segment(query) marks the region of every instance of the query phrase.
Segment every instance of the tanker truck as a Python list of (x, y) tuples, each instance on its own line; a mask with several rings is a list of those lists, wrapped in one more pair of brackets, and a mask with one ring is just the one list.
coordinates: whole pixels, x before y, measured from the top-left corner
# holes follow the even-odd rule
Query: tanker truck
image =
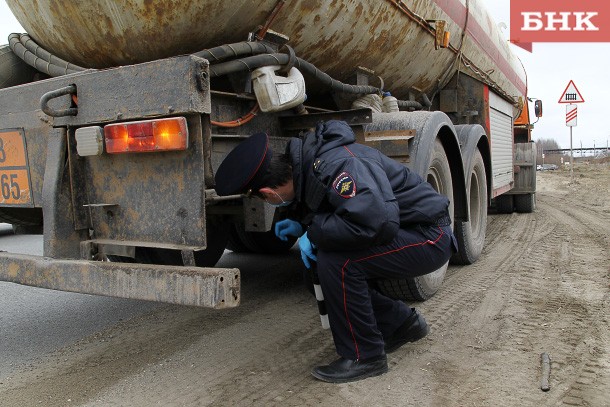
[[(366, 1), (356, 0), (205, 0), (173, 2), (138, 0), (103, 2), (67, 2), (55, 0), (7, 0), (7, 4), (28, 34), (12, 34), (0, 51), (0, 221), (13, 224), (17, 232), (43, 232), (43, 257), (0, 252), (0, 280), (51, 289), (215, 308), (236, 307), (240, 300), (240, 270), (215, 266), (225, 250), (272, 255), (288, 251), (295, 241), (282, 242), (273, 235), (273, 224), (287, 216), (281, 209), (244, 195), (218, 196), (213, 175), (226, 154), (241, 141), (255, 132), (267, 132), (274, 150), (281, 152), (290, 137), (301, 137), (323, 120), (344, 119), (353, 129), (359, 142), (373, 147), (415, 171), (451, 200), (450, 209), (459, 250), (451, 262), (466, 265), (476, 261), (484, 246), (488, 208), (503, 212), (532, 212), (535, 207), (535, 157), (525, 71), (479, 0)], [(448, 265), (432, 273), (415, 279), (373, 281), (384, 294), (407, 300), (426, 300), (440, 288)], [(542, 102), (535, 100), (535, 116), (541, 116)]]

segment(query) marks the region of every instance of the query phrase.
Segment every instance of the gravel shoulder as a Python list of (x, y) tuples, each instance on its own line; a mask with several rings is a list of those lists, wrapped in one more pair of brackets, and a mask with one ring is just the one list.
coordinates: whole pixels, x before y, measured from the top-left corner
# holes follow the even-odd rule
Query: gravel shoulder
[[(389, 357), (390, 371), (382, 376), (355, 383), (334, 385), (317, 382), (309, 373), (312, 366), (332, 360), (335, 356), (329, 331), (321, 330), (315, 301), (302, 287), (297, 253), (274, 258), (226, 254), (221, 261), (222, 266), (232, 267), (239, 263), (242, 270), (242, 305), (234, 310), (218, 311), (165, 305), (141, 317), (122, 322), (26, 366), (0, 384), (0, 406), (228, 406), (235, 405), (466, 406), (551, 405), (606, 406), (610, 392), (610, 166), (606, 165), (577, 167), (573, 184), (567, 171), (538, 172), (537, 210), (531, 214), (489, 215), (485, 250), (477, 263), (468, 267), (451, 266), (443, 288), (431, 299), (418, 305), (431, 325), (431, 334), (419, 343), (406, 345)], [(540, 355), (545, 351), (551, 356), (550, 392), (540, 391)]]

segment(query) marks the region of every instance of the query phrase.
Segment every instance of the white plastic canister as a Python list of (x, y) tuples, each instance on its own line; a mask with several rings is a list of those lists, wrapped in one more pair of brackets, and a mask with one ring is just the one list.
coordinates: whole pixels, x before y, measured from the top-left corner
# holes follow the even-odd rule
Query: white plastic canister
[(293, 67), (289, 72), (287, 78), (275, 73), (283, 67), (276, 65), (257, 68), (252, 73), (253, 89), (262, 112), (276, 112), (289, 109), (297, 106), (305, 101), (305, 80), (299, 70)]

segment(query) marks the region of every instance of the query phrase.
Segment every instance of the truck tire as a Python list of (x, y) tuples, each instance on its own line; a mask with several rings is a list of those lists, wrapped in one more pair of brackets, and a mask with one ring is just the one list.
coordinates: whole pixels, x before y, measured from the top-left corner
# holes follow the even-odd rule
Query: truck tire
[[(391, 298), (402, 300), (407, 300), (424, 301), (432, 297), (438, 290), (442, 284), (448, 265), (448, 261), (444, 266), (433, 272), (419, 277), (403, 279), (383, 279), (377, 280), (377, 286), (380, 292)], [(434, 145), (434, 149), (430, 163), (427, 177), (427, 181), (440, 193), (447, 196), (452, 202), (453, 192), (452, 177), (448, 160), (441, 141), (437, 138)], [(451, 204), (449, 209), (451, 217), (453, 218), (453, 205)]]
[(227, 248), (237, 253), (277, 254), (286, 253), (295, 243), (297, 239), (290, 236), (286, 242), (277, 238), (273, 229), (266, 232), (250, 232), (245, 230), (243, 223), (234, 223), (230, 228)]
[(514, 209), (514, 204), (513, 195), (509, 195), (505, 194), (506, 195), (500, 195), (495, 198), (495, 203), (496, 209), (498, 213), (507, 214), (513, 213)]
[(477, 149), (472, 160), (471, 169), (465, 174), (470, 174), (470, 178), (467, 183), (467, 190), (469, 206), (469, 222), (454, 222), (454, 234), (458, 243), (459, 252), (452, 256), (451, 263), (465, 265), (474, 263), (480, 255), (484, 246), (487, 221), (487, 203), (488, 199), (487, 188), (487, 182), (484, 162), (480, 151)]
[(527, 194), (518, 194), (513, 196), (514, 202), (515, 210), (520, 213), (532, 213), (535, 209), (535, 193), (529, 193)]

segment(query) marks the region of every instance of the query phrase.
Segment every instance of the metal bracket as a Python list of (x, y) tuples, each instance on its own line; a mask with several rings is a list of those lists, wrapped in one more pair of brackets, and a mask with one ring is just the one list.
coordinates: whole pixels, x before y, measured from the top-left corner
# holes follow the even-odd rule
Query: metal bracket
[(0, 253), (0, 281), (4, 281), (56, 290), (171, 303), (185, 305), (220, 309), (238, 306), (240, 301), (240, 274), (238, 269), (166, 266), (132, 263), (120, 263), (101, 261), (63, 260), (9, 253)]
[(41, 97), (40, 102), (41, 110), (48, 115), (52, 117), (76, 116), (78, 112), (78, 108), (74, 107), (69, 108), (61, 110), (54, 109), (49, 106), (49, 102), (53, 99), (66, 95), (77, 95), (77, 90), (76, 85), (71, 85), (52, 91), (46, 93)]

